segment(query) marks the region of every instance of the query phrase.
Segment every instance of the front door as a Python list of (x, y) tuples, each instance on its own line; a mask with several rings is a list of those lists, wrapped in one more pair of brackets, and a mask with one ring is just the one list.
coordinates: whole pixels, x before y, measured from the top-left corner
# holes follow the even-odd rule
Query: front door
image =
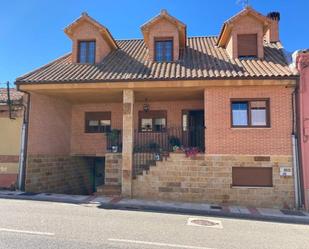
[(204, 141), (205, 143), (204, 134), (204, 110), (190, 110), (192, 111), (188, 111), (188, 116), (189, 136), (189, 146), (192, 147), (197, 147), (203, 151), (204, 151)]
[(94, 172), (93, 170), (94, 178), (94, 192), (96, 192), (96, 188), (99, 186), (104, 185), (105, 181), (105, 158), (101, 158), (97, 157), (94, 161)]

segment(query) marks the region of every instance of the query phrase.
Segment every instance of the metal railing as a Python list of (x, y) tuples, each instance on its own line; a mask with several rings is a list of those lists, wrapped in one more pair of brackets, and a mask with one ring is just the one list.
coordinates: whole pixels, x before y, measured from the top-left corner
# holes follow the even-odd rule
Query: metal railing
[(122, 131), (120, 130), (114, 129), (104, 135), (106, 135), (106, 148), (107, 152), (119, 153), (122, 152)]
[(190, 148), (194, 148), (200, 152), (205, 152), (205, 147), (204, 143), (205, 139), (205, 127), (198, 127), (171, 127), (163, 129), (158, 132), (146, 131), (148, 132), (142, 132), (139, 130), (134, 130), (134, 138), (133, 161), (133, 176), (140, 174), (145, 170), (149, 170), (150, 165), (155, 165), (156, 161), (159, 161), (168, 156), (169, 153), (173, 151), (182, 151), (186, 150)]

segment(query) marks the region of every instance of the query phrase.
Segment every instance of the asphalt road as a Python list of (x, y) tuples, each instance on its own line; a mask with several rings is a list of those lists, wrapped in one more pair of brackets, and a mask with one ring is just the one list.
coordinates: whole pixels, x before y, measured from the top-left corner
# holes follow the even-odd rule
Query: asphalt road
[[(148, 248), (153, 249), (164, 248), (186, 248), (190, 249), (213, 248), (219, 249), (224, 248), (233, 249), (252, 248), (309, 249), (309, 226), (292, 224), (256, 221), (225, 218), (193, 216), (187, 215), (121, 210), (106, 210), (94, 205), (82, 205), (20, 200), (10, 200), (0, 199), (0, 249), (8, 248), (12, 249), (21, 248), (42, 248), (46, 249), (53, 248), (59, 248), (63, 249), (70, 248), (78, 249), (85, 248), (109, 248), (113, 249), (134, 248)], [(189, 218), (210, 219), (216, 222), (219, 228), (187, 225)]]

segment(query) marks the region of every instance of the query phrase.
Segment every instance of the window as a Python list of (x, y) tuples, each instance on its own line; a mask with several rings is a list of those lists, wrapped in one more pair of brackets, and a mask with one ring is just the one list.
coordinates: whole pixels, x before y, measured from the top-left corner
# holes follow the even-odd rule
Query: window
[(257, 56), (257, 34), (242, 34), (244, 35), (239, 35), (237, 36), (238, 50), (238, 57), (241, 58), (256, 58)]
[(257, 187), (271, 187), (273, 186), (272, 175), (272, 168), (270, 167), (232, 167), (232, 185), (235, 186)]
[(147, 111), (149, 112), (140, 111), (139, 114), (139, 131), (142, 132), (161, 132), (165, 131), (166, 127), (166, 111)]
[(155, 39), (155, 61), (160, 62), (169, 62), (173, 60), (173, 40), (171, 39)]
[(270, 126), (269, 109), (269, 100), (233, 100), (231, 104), (232, 126), (233, 127), (268, 127)]
[(95, 41), (79, 41), (78, 46), (78, 62), (81, 63), (89, 63), (94, 64), (95, 62), (96, 43)]
[(86, 112), (85, 115), (85, 132), (88, 133), (105, 133), (110, 131), (111, 129), (111, 112)]

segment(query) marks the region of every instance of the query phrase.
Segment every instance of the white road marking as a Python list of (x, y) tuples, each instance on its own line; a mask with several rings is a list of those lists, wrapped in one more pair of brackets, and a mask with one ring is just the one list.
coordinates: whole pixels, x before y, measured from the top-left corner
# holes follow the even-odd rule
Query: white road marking
[(130, 243), (139, 244), (148, 245), (159, 246), (168, 247), (179, 248), (196, 249), (216, 249), (214, 248), (203, 247), (193, 246), (185, 245), (173, 244), (163, 243), (155, 242), (143, 241), (133, 240), (119, 239), (115, 239), (109, 238), (111, 239), (107, 239), (110, 241), (124, 243)]
[(28, 234), (37, 235), (41, 235), (52, 236), (56, 235), (54, 233), (44, 232), (35, 231), (23, 230), (10, 229), (4, 228), (0, 228), (0, 232), (5, 232), (20, 233)]

